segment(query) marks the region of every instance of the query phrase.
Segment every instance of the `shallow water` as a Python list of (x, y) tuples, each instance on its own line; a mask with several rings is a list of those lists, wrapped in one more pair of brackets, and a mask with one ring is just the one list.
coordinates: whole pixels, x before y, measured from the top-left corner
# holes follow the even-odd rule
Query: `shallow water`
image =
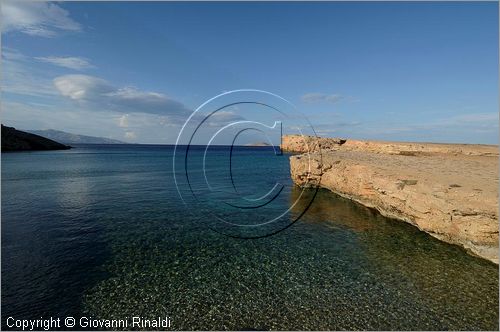
[[(300, 329), (304, 330), (409, 329), (498, 329), (498, 268), (493, 264), (466, 254), (461, 248), (440, 242), (407, 224), (385, 218), (373, 211), (322, 190), (318, 191), (311, 206), (299, 221), (277, 235), (255, 239), (231, 238), (216, 231), (226, 231), (224, 224), (214, 221), (214, 214), (251, 224), (288, 209), (302, 193), (290, 183), (287, 156), (275, 157), (266, 148), (247, 148), (235, 153), (234, 176), (237, 187), (248, 193), (261, 193), (278, 179), (285, 189), (264, 211), (248, 211), (237, 216), (225, 205), (184, 205), (175, 186), (172, 171), (172, 146), (79, 146), (69, 151), (39, 152), (2, 154), (2, 327), (6, 317), (25, 318), (80, 316), (109, 319), (136, 316), (153, 317), (169, 315), (173, 329)], [(285, 227), (302, 211), (314, 195), (314, 191), (305, 191), (302, 197), (283, 221), (250, 232), (260, 235)], [(207, 165), (208, 174), (220, 173), (228, 165), (208, 160)], [(199, 170), (199, 161), (193, 158), (190, 171)], [(181, 193), (187, 198), (185, 182), (179, 181)], [(191, 178), (195, 192), (201, 177)], [(230, 186), (222, 181), (220, 187)]]

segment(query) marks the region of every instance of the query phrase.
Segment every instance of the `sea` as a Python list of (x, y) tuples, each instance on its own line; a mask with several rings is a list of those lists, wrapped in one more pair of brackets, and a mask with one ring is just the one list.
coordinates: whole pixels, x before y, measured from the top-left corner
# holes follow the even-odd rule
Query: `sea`
[[(68, 317), (73, 319), (74, 329), (159, 329), (151, 325), (131, 326), (134, 320), (168, 322), (168, 329), (185, 330), (499, 330), (498, 266), (470, 255), (462, 248), (442, 242), (406, 223), (383, 217), (377, 212), (322, 189), (297, 188), (290, 179), (289, 155), (270, 147), (222, 147), (151, 145), (75, 145), (71, 150), (5, 153), (1, 155), (1, 314), (2, 329), (16, 329), (15, 323), (30, 320), (60, 319), (60, 324), (52, 329), (68, 329)], [(127, 322), (126, 326), (106, 326), (113, 321)]]

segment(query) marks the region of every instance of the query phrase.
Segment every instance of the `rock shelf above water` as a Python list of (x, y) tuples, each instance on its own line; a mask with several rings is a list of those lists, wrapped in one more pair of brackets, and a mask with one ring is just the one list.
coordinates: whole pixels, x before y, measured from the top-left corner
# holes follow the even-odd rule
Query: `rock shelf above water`
[(303, 139), (299, 136), (283, 136), (282, 150), (300, 152), (312, 151), (306, 154), (290, 156), (291, 179), (299, 186), (322, 187), (367, 206), (376, 209), (383, 215), (413, 224), (421, 230), (443, 241), (462, 246), (473, 254), (489, 260), (498, 264), (498, 180), (498, 147), (489, 145), (447, 144), (362, 141), (307, 137)]

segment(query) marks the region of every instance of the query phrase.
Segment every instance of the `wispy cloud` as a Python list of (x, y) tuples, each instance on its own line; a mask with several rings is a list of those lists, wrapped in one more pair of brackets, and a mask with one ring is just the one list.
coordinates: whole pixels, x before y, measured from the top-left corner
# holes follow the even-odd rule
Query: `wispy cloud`
[(445, 118), (430, 120), (424, 123), (418, 123), (406, 125), (397, 125), (384, 127), (382, 130), (386, 133), (415, 132), (434, 130), (458, 130), (456, 129), (472, 132), (476, 132), (480, 130), (487, 131), (498, 131), (499, 123), (499, 114), (494, 112), (488, 113), (473, 113), (461, 114)]
[(362, 122), (358, 121), (338, 121), (340, 122), (335, 122), (327, 124), (319, 124), (313, 125), (315, 131), (318, 135), (323, 136), (329, 136), (334, 135), (340, 132), (347, 132), (354, 129), (354, 128), (362, 125)]
[(54, 78), (54, 85), (61, 95), (75, 101), (92, 105), (97, 109), (112, 110), (124, 113), (146, 113), (162, 115), (180, 115), (184, 116), (191, 111), (181, 103), (161, 93), (142, 91), (134, 87), (115, 87), (104, 79), (92, 76), (84, 75), (65, 75)]
[(345, 97), (339, 94), (327, 94), (316, 92), (312, 92), (314, 93), (308, 93), (303, 95), (301, 98), (303, 102), (308, 103), (325, 102), (336, 103), (344, 99)]
[[(117, 126), (114, 120), (119, 114), (117, 113), (97, 112), (80, 109), (76, 111), (63, 105), (46, 105), (23, 102), (6, 101), (2, 101), (2, 123), (6, 123), (14, 126), (20, 129), (53, 129), (93, 136), (100, 136), (117, 139), (121, 139), (123, 135), (123, 129)], [(88, 122), (91, 118), (91, 123)]]
[[(378, 121), (367, 121), (355, 126), (353, 125), (335, 128), (335, 130), (328, 132), (322, 128), (319, 131), (328, 136), (337, 135), (360, 139), (370, 139), (414, 141), (424, 141), (468, 143), (495, 143), (498, 141), (499, 115), (497, 112), (484, 112), (482, 113), (464, 113), (442, 118), (434, 119), (423, 119), (419, 122), (409, 123), (395, 116), (382, 122)], [(464, 133), (473, 133), (473, 136), (465, 136)]]
[(49, 96), (57, 96), (58, 92), (52, 85), (51, 72), (44, 68), (39, 68), (33, 60), (34, 59), (21, 53), (18, 50), (6, 47), (2, 47), (2, 60), (3, 64), (2, 71), (3, 76), (1, 82), (2, 91), (12, 93), (38, 97)]
[(49, 56), (47, 57), (35, 57), (35, 59), (39, 61), (49, 63), (58, 66), (71, 69), (78, 70), (82, 70), (86, 69), (95, 68), (95, 66), (91, 64), (89, 60), (85, 58), (81, 57), (65, 57)]
[(58, 5), (50, 2), (26, 1), (18, 1), (10, 0), (2, 2), (1, 20), (2, 22), (2, 31), (6, 33), (14, 31), (19, 31), (28, 35), (44, 37), (53, 37), (61, 32), (66, 31), (78, 32), (82, 30), (81, 25), (70, 17), (69, 12)]
[(233, 111), (218, 111), (210, 116), (208, 119), (208, 125), (211, 126), (219, 126), (223, 124), (227, 124), (232, 123), (239, 121), (245, 120), (245, 118), (239, 114)]
[(492, 112), (488, 113), (474, 113), (457, 115), (450, 118), (446, 120), (447, 119), (441, 121), (446, 122), (453, 124), (457, 124), (478, 123), (482, 123), (494, 126), (494, 127), (498, 127), (499, 118), (499, 114), (496, 112)]

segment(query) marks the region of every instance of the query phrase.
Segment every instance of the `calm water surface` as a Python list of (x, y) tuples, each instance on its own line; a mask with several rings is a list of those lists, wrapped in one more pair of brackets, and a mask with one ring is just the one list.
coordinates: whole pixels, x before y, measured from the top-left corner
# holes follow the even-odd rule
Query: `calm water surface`
[[(187, 211), (174, 185), (172, 169), (172, 146), (80, 146), (68, 151), (18, 153), (2, 154), (2, 327), (7, 317), (24, 318), (79, 316), (110, 319), (137, 316), (152, 317), (169, 315), (174, 329), (312, 329), (316, 330), (369, 329), (473, 329), (498, 330), (498, 270), (495, 265), (468, 255), (460, 248), (442, 243), (404, 223), (382, 217), (371, 210), (320, 190), (310, 208), (299, 222), (274, 236), (251, 240), (227, 237), (209, 229), (214, 217), (209, 213)], [(245, 148), (235, 154), (234, 171), (236, 184), (242, 191), (257, 192), (278, 180), (286, 186), (282, 193), (266, 210), (265, 215), (287, 210), (302, 192), (290, 183), (287, 155), (275, 158), (267, 148)], [(289, 214), (291, 219), (302, 210), (308, 199), (298, 203)], [(252, 210), (242, 222), (251, 223), (260, 217)], [(208, 173), (222, 171), (216, 164), (208, 162)], [(193, 160), (193, 170), (200, 168), (199, 161)], [(306, 191), (303, 196), (312, 198), (313, 191)], [(181, 192), (187, 188), (181, 182)]]

